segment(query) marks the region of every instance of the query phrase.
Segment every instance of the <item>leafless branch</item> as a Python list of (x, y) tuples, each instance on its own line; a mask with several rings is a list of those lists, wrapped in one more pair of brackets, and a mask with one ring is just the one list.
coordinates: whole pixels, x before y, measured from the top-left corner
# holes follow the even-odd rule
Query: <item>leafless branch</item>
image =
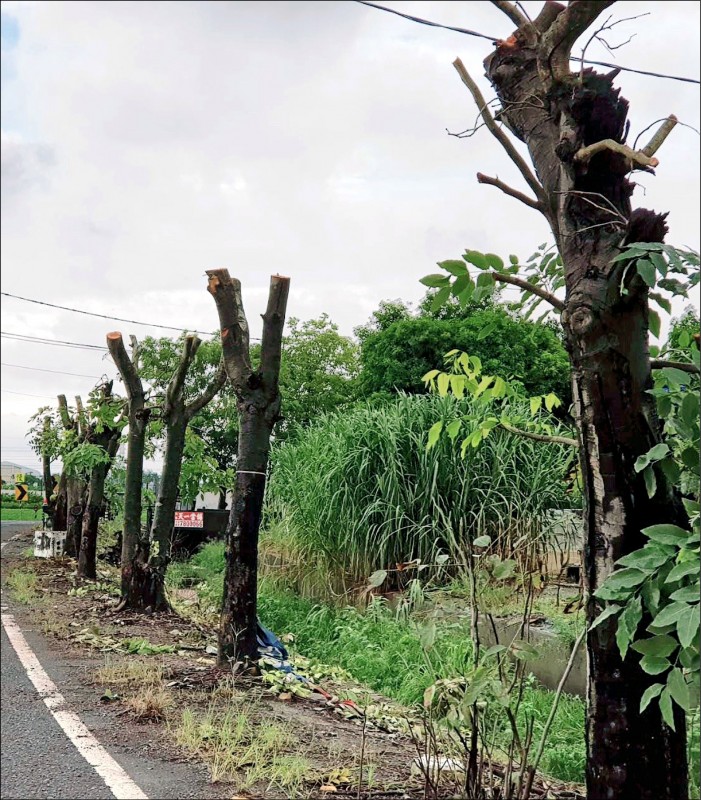
[(536, 295), (549, 303), (557, 310), (563, 311), (565, 307), (564, 303), (551, 293), (541, 288), (515, 276), (498, 272), (491, 272), (494, 280), (513, 285)]
[(520, 9), (513, 3), (508, 0), (491, 0), (492, 4), (506, 15), (514, 24), (518, 28), (527, 25), (530, 21)]
[(580, 163), (586, 163), (596, 154), (605, 150), (618, 153), (626, 157), (630, 163), (630, 169), (633, 169), (633, 164), (648, 167), (656, 167), (659, 163), (658, 159), (647, 155), (641, 151), (636, 151), (631, 148), (612, 139), (604, 139), (582, 148), (575, 153), (574, 160)]
[(210, 382), (200, 395), (193, 400), (186, 408), (186, 418), (189, 420), (210, 402), (226, 382), (226, 372), (223, 360), (220, 363), (217, 371)]
[[(645, 133), (651, 128), (659, 123), (664, 122), (670, 118), (661, 118), (656, 120), (649, 125), (645, 128), (637, 135), (633, 145), (633, 150), (637, 149), (637, 143), (641, 136)], [(696, 133), (696, 134), (701, 136), (701, 132), (696, 128), (692, 126), (677, 119), (677, 124), (682, 126), (688, 128)]]
[(654, 359), (650, 361), (652, 369), (662, 369), (666, 367), (674, 368), (686, 372), (693, 374), (700, 374), (701, 370), (696, 365), (685, 362), (669, 361), (661, 359)]
[(208, 290), (214, 298), (219, 316), (223, 358), (227, 374), (238, 394), (244, 388), (251, 373), (249, 345), (249, 329), (243, 307), (240, 280), (231, 278), (227, 269), (207, 270)]
[[(118, 369), (130, 400), (134, 396), (143, 394), (141, 381), (134, 363), (127, 353), (124, 344), (121, 332), (110, 332), (106, 338), (109, 351)], [(137, 351), (133, 347), (133, 352)], [(131, 345), (134, 346), (133, 340)]]
[(627, 21), (631, 21), (641, 17), (649, 15), (650, 11), (645, 13), (629, 17), (622, 18), (611, 23), (612, 16), (609, 16), (601, 27), (596, 30), (587, 41), (582, 50), (580, 61), (580, 83), (583, 79), (584, 67), (584, 57), (587, 49), (592, 42), (597, 39), (611, 52), (629, 43), (635, 34), (632, 34), (626, 41), (612, 47), (601, 35), (604, 31), (613, 29), (615, 26)]
[[(569, 190), (565, 192), (555, 192), (555, 194), (565, 194), (578, 196), (599, 210), (609, 213), (618, 218), (623, 224), (627, 225), (628, 221), (615, 206), (610, 199), (606, 197), (602, 194), (597, 192), (590, 192), (573, 190)], [(598, 198), (605, 202), (608, 206), (602, 206), (595, 202), (589, 198)]]
[(281, 357), (281, 346), (290, 282), (288, 277), (273, 275), (270, 280), (269, 294), (267, 308), (263, 318), (263, 329), (261, 347), (261, 372), (265, 389), (271, 396), (277, 394), (277, 390)]
[(487, 127), (493, 135), (500, 143), (513, 162), (518, 168), (524, 178), (533, 191), (543, 208), (545, 208), (545, 195), (542, 187), (525, 161), (518, 152), (509, 138), (499, 127), (487, 106), (479, 88), (467, 71), (461, 59), (457, 58), (453, 64), (461, 79), (470, 92), (478, 108)]
[(497, 178), (490, 177), (478, 172), (477, 177), (478, 183), (482, 184), (491, 185), (499, 189), (506, 194), (516, 199), (530, 207), (539, 211), (544, 210), (539, 202), (529, 197), (523, 193), (515, 189), (504, 183)]
[(516, 435), (526, 438), (541, 442), (560, 444), (574, 447), (578, 447), (578, 443), (576, 439), (565, 437), (552, 435), (540, 434), (522, 430), (502, 421), (499, 425), (509, 432)]
[(551, 25), (543, 35), (540, 42), (539, 65), (542, 73), (549, 74), (555, 81), (561, 81), (570, 74), (569, 63), (572, 46), (583, 32), (589, 27), (606, 8), (613, 4), (614, 0), (572, 0), (566, 8), (557, 15)]
[(650, 141), (641, 151), (645, 155), (649, 157), (653, 156), (661, 146), (676, 125), (678, 121), (675, 115), (672, 114), (666, 119), (654, 135)]
[(201, 340), (195, 335), (188, 335), (185, 339), (180, 360), (173, 376), (170, 381), (166, 391), (165, 412), (168, 413), (169, 406), (172, 406), (175, 399), (182, 391), (186, 376), (192, 362), (201, 344)]

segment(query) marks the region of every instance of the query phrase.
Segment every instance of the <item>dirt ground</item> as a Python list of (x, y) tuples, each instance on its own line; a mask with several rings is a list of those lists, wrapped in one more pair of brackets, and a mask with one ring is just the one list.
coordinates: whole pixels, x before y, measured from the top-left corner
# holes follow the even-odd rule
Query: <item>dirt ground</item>
[[(112, 741), (150, 747), (150, 753), (167, 762), (205, 766), (208, 784), (197, 796), (205, 798), (373, 798), (425, 798), (426, 780), (417, 764), (421, 748), (406, 734), (407, 723), (395, 726), (378, 717), (350, 712), (337, 700), (353, 696), (353, 688), (326, 681), (323, 689), (335, 696), (330, 700), (317, 693), (301, 698), (286, 686), (273, 687), (259, 676), (236, 675), (215, 666), (215, 632), (172, 613), (149, 616), (116, 611), (118, 587), (116, 570), (101, 563), (97, 582), (77, 584), (70, 559), (43, 560), (30, 557), (26, 540), (3, 552), (2, 587), (12, 600), (13, 614), (52, 640), (52, 648), (80, 665), (67, 676), (72, 694), (81, 698), (81, 705), (112, 722), (104, 727)], [(534, 797), (578, 798), (582, 796), (566, 787), (542, 785)], [(460, 797), (458, 775), (444, 774), (439, 797)], [(383, 703), (385, 699), (369, 693), (363, 701), (355, 695), (358, 705)]]

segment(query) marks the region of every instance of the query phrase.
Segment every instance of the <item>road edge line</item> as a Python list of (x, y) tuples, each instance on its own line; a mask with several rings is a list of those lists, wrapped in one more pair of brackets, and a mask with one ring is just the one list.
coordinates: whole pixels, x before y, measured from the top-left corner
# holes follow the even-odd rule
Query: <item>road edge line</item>
[(88, 729), (76, 713), (68, 708), (66, 701), (44, 669), (22, 633), (12, 614), (3, 612), (0, 617), (4, 630), (28, 677), (51, 714), (72, 744), (102, 779), (117, 800), (148, 800), (147, 796)]

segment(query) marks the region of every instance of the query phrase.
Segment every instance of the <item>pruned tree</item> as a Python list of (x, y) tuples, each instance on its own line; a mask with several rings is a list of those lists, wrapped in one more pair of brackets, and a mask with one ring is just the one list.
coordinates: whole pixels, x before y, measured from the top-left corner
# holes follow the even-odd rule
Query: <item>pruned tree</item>
[(185, 338), (180, 361), (166, 389), (161, 417), (165, 425), (165, 439), (163, 467), (151, 532), (151, 550), (147, 568), (148, 576), (142, 603), (154, 610), (167, 610), (169, 606), (166, 598), (164, 585), (165, 575), (170, 558), (170, 548), (187, 427), (193, 417), (210, 402), (225, 382), (226, 374), (222, 363), (203, 391), (189, 402), (185, 402), (185, 379), (202, 341), (197, 336), (191, 335)]
[(69, 467), (75, 474), (84, 473), (89, 474), (86, 503), (82, 519), (81, 536), (78, 557), (77, 573), (80, 578), (96, 579), (96, 556), (99, 521), (103, 506), (105, 481), (119, 446), (123, 424), (123, 410), (112, 394), (112, 382), (110, 381), (97, 388), (91, 395), (89, 406), (89, 424), (86, 417), (82, 424), (86, 426), (84, 440), (65, 457), (69, 460), (72, 456), (77, 461), (74, 468)]
[[(580, 65), (576, 72), (569, 70), (572, 47), (612, 1), (573, 0), (567, 6), (547, 1), (538, 17), (531, 21), (515, 3), (492, 0), (518, 28), (485, 59), (486, 74), (502, 106), (494, 116), (477, 85), (458, 58), (454, 65), (479, 109), (482, 122), (503, 147), (530, 189), (530, 194), (478, 172), (478, 182), (491, 185), (543, 215), (552, 230), (561, 259), (566, 295), (564, 301), (535, 281), (524, 280), (492, 259), (466, 259), (486, 271), (477, 285), (498, 281), (530, 291), (560, 314), (571, 366), (585, 505), (585, 569), (588, 594), (587, 617), (591, 624), (602, 608), (594, 597), (620, 558), (644, 545), (643, 528), (658, 523), (689, 524), (684, 508), (662, 469), (657, 476), (657, 491), (649, 496), (643, 477), (633, 465), (662, 438), (653, 396), (648, 331), (657, 318), (649, 308), (651, 279), (643, 268), (631, 270), (622, 251), (631, 243), (662, 243), (667, 230), (665, 215), (630, 207), (634, 185), (627, 177), (634, 168), (651, 172), (658, 162), (654, 155), (677, 120), (671, 115), (644, 148), (637, 150), (626, 145), (628, 103), (612, 85), (618, 69), (604, 76)], [(639, 655), (630, 650), (623, 660), (615, 641), (616, 623), (609, 618), (588, 632), (587, 789), (590, 798), (657, 798), (670, 800), (688, 797), (684, 713), (675, 705), (671, 727), (665, 723), (658, 707), (650, 706), (639, 719), (641, 699), (655, 680), (640, 668)], [(506, 130), (526, 144), (535, 173), (513, 144)]]
[(148, 606), (144, 602), (147, 593), (149, 546), (148, 531), (144, 531), (141, 524), (143, 464), (146, 434), (151, 411), (146, 404), (146, 395), (138, 371), (138, 344), (135, 337), (131, 336), (132, 358), (128, 355), (120, 332), (107, 333), (108, 349), (119, 371), (126, 391), (128, 406), (128, 431), (124, 510), (124, 521), (121, 564), (121, 595), (120, 608), (126, 607), (140, 609)]
[(227, 549), (222, 610), (220, 619), (218, 660), (220, 664), (238, 661), (257, 660), (257, 571), (258, 537), (264, 498), (271, 434), (280, 414), (279, 380), (282, 338), (289, 290), (289, 278), (276, 275), (271, 277), (267, 307), (263, 320), (263, 329), (259, 367), (252, 366), (249, 344), (249, 329), (243, 306), (240, 281), (231, 277), (226, 269), (207, 271), (208, 289), (215, 301), (219, 318), (223, 360), (227, 377), (236, 395), (239, 418), (239, 439), (236, 476), (231, 513), (226, 533)]

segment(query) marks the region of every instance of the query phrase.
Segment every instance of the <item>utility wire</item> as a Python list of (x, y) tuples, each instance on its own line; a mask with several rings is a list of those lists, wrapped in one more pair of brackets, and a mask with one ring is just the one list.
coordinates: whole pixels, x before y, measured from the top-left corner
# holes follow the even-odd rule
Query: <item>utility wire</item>
[[(355, 2), (396, 15), (420, 24), (444, 29), (489, 40), (493, 42), (497, 41), (502, 37), (494, 37), (466, 29), (445, 25), (404, 13), (364, 0), (355, 0)], [(701, 80), (690, 78), (625, 67), (617, 64), (584, 59), (584, 63), (632, 73), (696, 84), (700, 84)], [(571, 60), (581, 63), (582, 59), (571, 55)]]
[[(207, 336), (213, 336), (212, 332), (206, 332), (183, 327), (177, 327), (158, 324), (127, 319), (69, 307), (25, 297), (5, 292), (0, 292), (1, 295), (11, 298), (75, 313), (132, 324), (158, 328), (175, 331), (181, 333), (185, 331)], [(253, 341), (260, 341), (260, 339), (255, 337), (249, 337)]]
[(107, 352), (107, 348), (96, 345), (81, 343), (70, 342), (63, 340), (56, 340), (22, 334), (18, 334), (0, 331), (0, 336), (18, 341), (24, 341), (51, 345), (73, 347), (71, 348), (94, 350)]
[(16, 395), (34, 397), (48, 399), (55, 400), (56, 398), (52, 396), (38, 395), (18, 392), (2, 389), (0, 392), (5, 393)]
[(90, 375), (59, 371), (49, 369), (26, 366), (23, 365), (11, 364), (4, 362), (0, 362), (0, 366), (19, 368), (27, 370), (46, 372), (56, 374), (78, 377), (82, 377), (100, 379), (101, 376)]

